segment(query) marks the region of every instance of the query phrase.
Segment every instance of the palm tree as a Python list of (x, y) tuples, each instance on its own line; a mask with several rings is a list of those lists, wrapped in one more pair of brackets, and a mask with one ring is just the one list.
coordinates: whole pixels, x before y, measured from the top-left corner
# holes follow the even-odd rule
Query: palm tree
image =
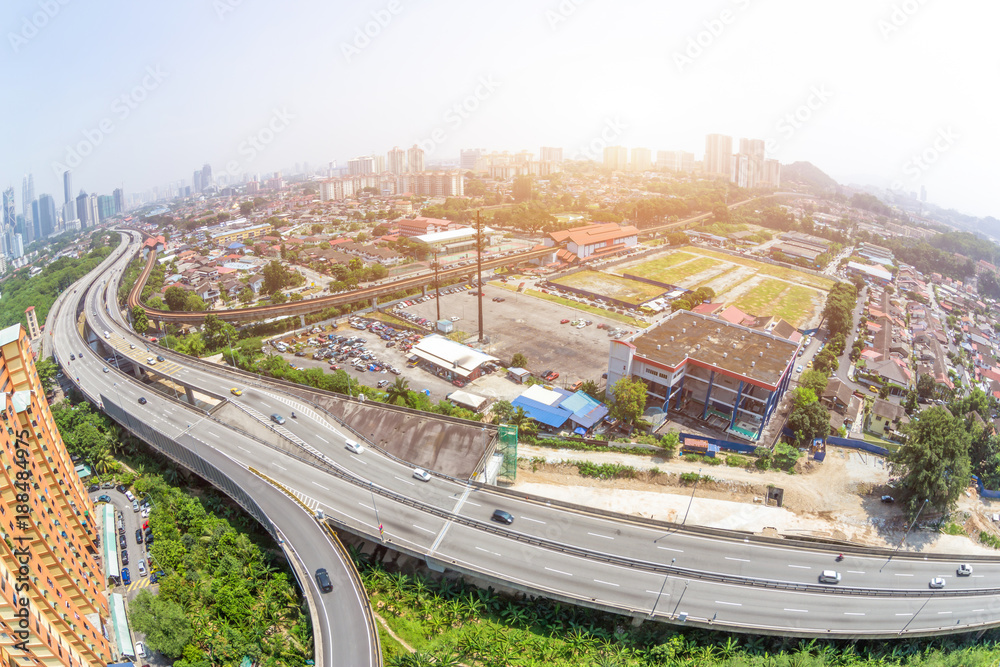
[(518, 433), (526, 436), (531, 435), (537, 432), (537, 424), (525, 411), (522, 407), (517, 407), (510, 418), (510, 423), (518, 427)]
[(402, 377), (397, 377), (394, 382), (386, 389), (387, 395), (387, 402), (391, 404), (398, 405), (399, 399), (402, 398), (404, 402), (408, 407), (411, 403), (409, 392), (408, 381)]

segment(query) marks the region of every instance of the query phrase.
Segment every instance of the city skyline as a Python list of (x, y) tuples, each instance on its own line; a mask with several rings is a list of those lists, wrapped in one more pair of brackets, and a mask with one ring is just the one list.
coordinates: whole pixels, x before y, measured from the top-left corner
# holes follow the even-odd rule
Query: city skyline
[[(1000, 9), (981, 2), (977, 22), (953, 7), (914, 4), (907, 9), (851, 1), (830, 9), (783, 2), (759, 5), (739, 0), (712, 7), (669, 7), (640, 2), (627, 7), (572, 2), (539, 5), (516, 1), (499, 17), (453, 1), (412, 8), (399, 0), (355, 6), (316, 3), (282, 13), (249, 4), (222, 0), (213, 4), (182, 1), (168, 13), (156, 13), (157, 34), (147, 33), (151, 12), (141, 7), (117, 9), (59, 4), (53, 16), (38, 20), (39, 4), (19, 1), (7, 9), (6, 83), (11, 90), (37, 89), (35, 103), (11, 107), (0, 147), (5, 158), (0, 187), (15, 186), (26, 173), (35, 175), (35, 192), (59, 195), (63, 171), (70, 169), (76, 189), (110, 194), (117, 186), (135, 192), (190, 179), (194, 164), (212, 164), (215, 175), (266, 174), (300, 162), (318, 166), (419, 144), (425, 149), (427, 166), (471, 147), (515, 151), (561, 146), (565, 159), (587, 157), (601, 163), (605, 145), (691, 152), (702, 160), (706, 134), (762, 138), (768, 159), (810, 161), (840, 182), (902, 187), (906, 193), (926, 188), (932, 201), (975, 215), (1000, 215), (988, 196), (995, 145), (987, 115), (997, 92), (981, 75), (990, 59), (985, 32)], [(82, 36), (102, 25), (116, 34), (144, 34), (140, 44), (115, 39), (95, 46)], [(278, 51), (261, 49), (247, 34), (289, 35)], [(180, 30), (188, 32), (197, 50), (168, 37)], [(505, 47), (513, 40), (531, 45), (513, 52)], [(413, 35), (419, 35), (420, 56), (413, 57)]]

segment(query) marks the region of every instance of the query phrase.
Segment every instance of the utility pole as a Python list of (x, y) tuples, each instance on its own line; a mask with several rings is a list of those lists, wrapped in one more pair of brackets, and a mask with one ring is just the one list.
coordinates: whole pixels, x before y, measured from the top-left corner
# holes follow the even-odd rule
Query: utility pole
[(481, 212), (477, 209), (476, 230), (477, 270), (477, 286), (478, 320), (479, 324), (478, 339), (479, 343), (483, 343), (484, 335), (482, 291), (482, 257), (483, 251), (482, 228)]

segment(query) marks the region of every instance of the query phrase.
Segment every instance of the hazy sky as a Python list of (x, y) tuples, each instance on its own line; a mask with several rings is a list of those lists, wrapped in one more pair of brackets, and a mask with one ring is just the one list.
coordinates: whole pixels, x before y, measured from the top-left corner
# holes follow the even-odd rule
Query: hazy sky
[(421, 142), (432, 160), (455, 157), (460, 148), (537, 151), (540, 146), (563, 146), (567, 157), (600, 153), (604, 144), (689, 150), (701, 160), (707, 132), (770, 139), (768, 155), (784, 162), (809, 160), (841, 182), (859, 181), (914, 190), (925, 184), (930, 201), (976, 215), (1000, 215), (992, 187), (999, 174), (1000, 134), (995, 131), (1000, 57), (995, 46), (1000, 2), (926, 0), (730, 0), (715, 2), (577, 0), (480, 2), (394, 0), (386, 2), (223, 0), (174, 0), (164, 3), (63, 0), (6, 0), (0, 13), (4, 36), (0, 58), (3, 98), (0, 138), (0, 185), (13, 184), (20, 211), (21, 179), (28, 170), (35, 174), (36, 193), (49, 192), (62, 204), (61, 165), (73, 165), (73, 188), (106, 194), (122, 183), (129, 193), (178, 180), (190, 185), (192, 172), (208, 161), (216, 172), (265, 173), (304, 161), (316, 165)]

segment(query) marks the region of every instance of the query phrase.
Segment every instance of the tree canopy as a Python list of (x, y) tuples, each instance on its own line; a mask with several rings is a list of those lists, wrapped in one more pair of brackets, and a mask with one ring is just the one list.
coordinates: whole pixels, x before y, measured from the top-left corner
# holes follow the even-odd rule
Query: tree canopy
[(962, 420), (951, 416), (943, 407), (935, 406), (922, 412), (904, 428), (908, 442), (894, 454), (891, 461), (892, 473), (898, 476), (900, 488), (911, 515), (917, 512), (925, 499), (935, 508), (945, 511), (953, 506), (971, 480), (970, 455), (971, 436)]
[(612, 417), (631, 423), (639, 419), (643, 413), (646, 403), (646, 384), (640, 380), (633, 380), (629, 378), (620, 378), (611, 388), (611, 402), (609, 411)]

